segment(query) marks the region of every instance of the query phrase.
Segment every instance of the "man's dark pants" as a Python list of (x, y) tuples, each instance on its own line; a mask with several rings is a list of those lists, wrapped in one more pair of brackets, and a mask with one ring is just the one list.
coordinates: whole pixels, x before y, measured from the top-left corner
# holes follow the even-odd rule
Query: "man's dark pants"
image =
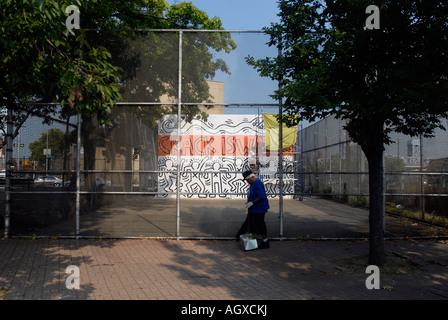
[(248, 213), (246, 219), (242, 225), (236, 236), (237, 240), (241, 234), (244, 234), (249, 232), (254, 234), (263, 235), (267, 235), (267, 229), (265, 221), (264, 222), (266, 212), (262, 213)]

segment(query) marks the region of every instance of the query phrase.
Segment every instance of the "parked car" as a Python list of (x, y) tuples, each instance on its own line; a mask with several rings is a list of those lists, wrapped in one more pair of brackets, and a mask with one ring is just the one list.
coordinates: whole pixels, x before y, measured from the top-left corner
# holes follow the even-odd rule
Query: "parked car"
[[(111, 186), (111, 181), (107, 181), (105, 180), (101, 177), (97, 176), (96, 178), (95, 176), (96, 182), (96, 186)], [(73, 175), (72, 179), (65, 181), (65, 184), (63, 184), (67, 187), (72, 186), (74, 187), (76, 184), (76, 177), (74, 176)], [(80, 180), (80, 186), (85, 186), (85, 179), (83, 176)]]
[(54, 176), (41, 176), (34, 180), (34, 185), (38, 187), (61, 187), (62, 185), (62, 179), (58, 177)]
[[(110, 186), (111, 182), (109, 181), (104, 180), (102, 177), (96, 176), (98, 177), (95, 177), (96, 182), (96, 186), (100, 186), (102, 185), (106, 186)], [(85, 179), (83, 178), (82, 177), (80, 182), (81, 186), (84, 186), (85, 184)]]
[(3, 180), (1, 181), (5, 180), (6, 176), (6, 171), (5, 169), (1, 169), (0, 172), (0, 180)]

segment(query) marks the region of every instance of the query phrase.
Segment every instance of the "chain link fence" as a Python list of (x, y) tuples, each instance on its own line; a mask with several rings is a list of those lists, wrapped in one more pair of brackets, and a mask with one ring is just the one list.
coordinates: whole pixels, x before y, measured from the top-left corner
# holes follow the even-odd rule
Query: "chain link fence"
[[(386, 146), (384, 154), (385, 182), (384, 188), (385, 202), (385, 211), (388, 216), (407, 218), (409, 222), (403, 222), (403, 228), (397, 229), (395, 225), (397, 221), (385, 218), (385, 229), (389, 236), (415, 235), (420, 234), (422, 226), (426, 222), (446, 228), (448, 211), (448, 195), (446, 183), (446, 173), (448, 162), (448, 135), (446, 131), (438, 129), (432, 138), (414, 137), (392, 132), (391, 137), (392, 143)], [(330, 116), (308, 127), (303, 130), (303, 177), (304, 195), (309, 197), (316, 196), (354, 207), (368, 209), (369, 205), (368, 166), (367, 160), (359, 145), (353, 143), (344, 128), (345, 122)], [(444, 234), (444, 230), (427, 228), (427, 235), (437, 235)]]
[[(277, 50), (268, 46), (269, 37), (261, 32), (231, 31), (153, 30), (149, 31), (131, 31), (120, 41), (96, 34), (97, 39), (112, 53), (113, 62), (123, 69), (122, 99), (110, 114), (110, 125), (100, 127), (94, 117), (82, 115), (63, 115), (56, 105), (56, 112), (46, 119), (30, 117), (21, 128), (10, 149), (12, 161), (10, 185), (4, 183), (0, 207), (2, 218), (0, 224), (6, 236), (165, 238), (181, 239), (186, 238), (230, 239), (234, 236), (245, 219), (245, 201), (249, 185), (242, 180), (242, 171), (252, 169), (264, 183), (271, 204), (266, 219), (270, 238), (364, 238), (368, 236), (368, 173), (367, 162), (359, 147), (350, 141), (340, 120), (329, 117), (311, 125), (301, 124), (296, 128), (285, 128), (272, 120), (282, 111), (281, 105), (269, 96), (279, 87), (277, 83), (261, 76), (245, 62), (248, 56), (259, 58), (277, 55)], [(436, 132), (435, 139), (417, 139), (396, 135), (394, 144), (388, 147), (385, 154), (387, 211), (396, 214), (410, 214), (421, 221), (443, 220), (447, 212), (447, 193), (445, 175), (448, 152), (446, 132)], [(385, 222), (390, 236), (443, 234), (445, 229), (418, 228), (395, 219)], [(1, 162), (5, 168), (4, 153)]]

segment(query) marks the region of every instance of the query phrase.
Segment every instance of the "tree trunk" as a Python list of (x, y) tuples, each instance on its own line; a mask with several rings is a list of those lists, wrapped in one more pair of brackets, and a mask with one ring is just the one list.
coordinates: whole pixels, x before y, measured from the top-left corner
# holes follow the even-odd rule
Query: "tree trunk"
[(383, 126), (378, 124), (374, 124), (372, 129), (372, 122), (368, 125), (372, 131), (369, 134), (370, 138), (365, 140), (368, 142), (361, 146), (368, 160), (369, 174), (369, 186), (370, 202), (369, 225), (370, 229), (369, 238), (369, 264), (372, 265), (380, 266), (384, 264), (385, 255), (384, 234), (384, 227), (383, 223), (384, 215), (384, 208), (383, 203), (384, 199), (383, 188), (384, 190), (383, 179), (384, 181), (383, 172), (384, 168), (383, 163), (383, 158), (384, 146), (382, 138), (383, 136)]
[(369, 220), (370, 232), (369, 264), (380, 266), (384, 264), (384, 255), (385, 251), (384, 244), (384, 229), (383, 224), (384, 210), (383, 203), (384, 199), (383, 190), (383, 151), (378, 150), (377, 152), (372, 152), (368, 158), (369, 166), (369, 181), (370, 203), (370, 209)]
[[(97, 123), (95, 118), (86, 115), (82, 115), (82, 120), (81, 133), (84, 151), (84, 170), (95, 170), (96, 149), (96, 145), (95, 145), (98, 133), (97, 128)], [(95, 191), (96, 187), (94, 174), (85, 174), (85, 189), (91, 191)]]

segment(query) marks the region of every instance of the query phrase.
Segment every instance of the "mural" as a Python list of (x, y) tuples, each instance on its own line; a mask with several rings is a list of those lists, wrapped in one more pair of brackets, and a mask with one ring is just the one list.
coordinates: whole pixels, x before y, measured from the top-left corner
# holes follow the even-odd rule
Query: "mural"
[[(253, 170), (265, 184), (266, 190), (270, 197), (276, 197), (279, 192), (278, 169), (278, 151), (272, 152), (266, 149), (266, 134), (263, 123), (263, 117), (256, 115), (209, 115), (207, 121), (196, 119), (189, 123), (182, 121), (180, 141), (178, 141), (177, 115), (167, 115), (159, 121), (158, 142), (158, 191), (160, 197), (175, 197), (177, 188), (177, 172), (178, 148), (180, 148), (180, 190), (182, 197), (193, 198), (245, 198), (248, 190), (248, 184), (242, 180), (242, 172), (249, 169)], [(294, 190), (294, 173), (293, 158), (294, 146), (284, 149), (284, 171), (291, 173), (284, 175), (284, 188), (283, 192), (292, 194)]]

